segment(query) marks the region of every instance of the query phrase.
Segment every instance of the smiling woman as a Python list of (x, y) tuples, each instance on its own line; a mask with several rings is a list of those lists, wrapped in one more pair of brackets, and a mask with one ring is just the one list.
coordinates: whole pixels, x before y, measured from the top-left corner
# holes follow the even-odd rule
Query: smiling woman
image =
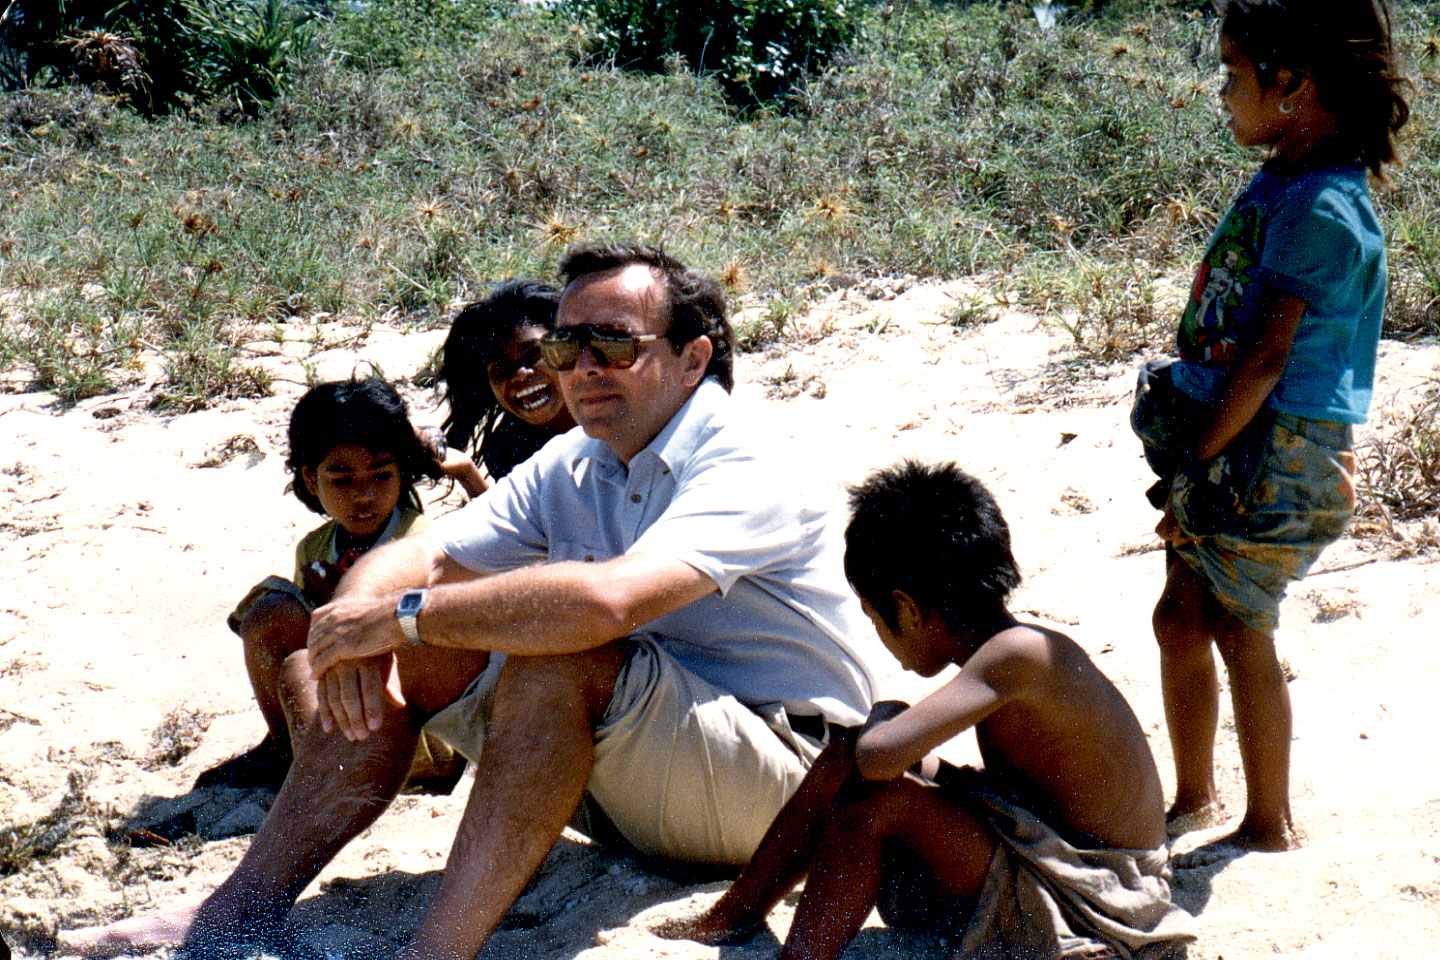
[(554, 285), (534, 280), (508, 280), (497, 285), (485, 299), (472, 303), (458, 313), (444, 345), (439, 376), (450, 411), (444, 425), (444, 439), (454, 451), (443, 460), (442, 469), (474, 496), (484, 491), (493, 480), (504, 476), (552, 437), (576, 425), (561, 398), (555, 371), (543, 361), (539, 340), (553, 327), (561, 292)]

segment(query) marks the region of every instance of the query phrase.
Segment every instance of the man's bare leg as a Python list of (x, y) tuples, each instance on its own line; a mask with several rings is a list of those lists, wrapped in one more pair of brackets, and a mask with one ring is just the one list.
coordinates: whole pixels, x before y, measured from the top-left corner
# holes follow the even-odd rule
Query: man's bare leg
[(616, 680), (630, 648), (626, 644), (612, 644), (582, 653), (551, 657), (511, 657), (501, 674), (474, 785), (437, 894), (401, 957), (417, 960), (470, 960), (491, 935), (550, 850), (579, 805), (594, 762), (594, 728), (613, 695)]
[[(304, 652), (288, 657), (282, 686), (284, 703), (297, 746), (295, 762), (266, 819), (232, 876), (200, 905), (130, 918), (109, 926), (60, 934), (59, 942), (63, 952), (88, 956), (109, 956), (187, 942), (202, 947), (208, 943), (244, 941), (275, 929), (303, 889), (343, 845), (374, 821), (393, 797), (406, 776), (418, 734), (411, 709), (430, 712), (457, 698), (484, 665), (484, 655), (426, 651), (422, 669), (401, 659), (399, 670), (402, 685), (409, 682), (410, 708), (389, 702), (382, 727), (364, 741), (351, 743), (340, 736), (324, 733), (316, 717), (316, 693)], [(445, 659), (445, 669), (436, 669), (431, 660)]]
[(850, 778), (854, 768), (854, 729), (837, 733), (833, 742), (821, 753), (790, 800), (786, 803), (763, 837), (751, 860), (725, 893), (704, 915), (694, 920), (657, 929), (658, 934), (673, 939), (688, 939), (715, 946), (744, 936), (754, 930), (809, 869), (834, 810), (835, 799)]
[(882, 878), (882, 842), (893, 837), (923, 859), (943, 894), (958, 900), (971, 899), (979, 892), (995, 849), (995, 839), (970, 812), (947, 801), (937, 788), (907, 778), (880, 785), (857, 801), (845, 805), (827, 825), (781, 955), (782, 960), (836, 960), (855, 935), (878, 900)]
[(1276, 852), (1299, 848), (1300, 842), (1293, 828), (1289, 794), (1290, 751), (1293, 719), (1288, 687), (1271, 637), (1246, 628), (1238, 619), (1231, 617), (1222, 629), (1219, 646), (1229, 674), (1238, 741), (1247, 787), (1247, 810), (1239, 827), (1219, 843), (1249, 850)]
[(1219, 683), (1212, 647), (1215, 637), (1211, 622), (1213, 603), (1203, 585), (1183, 561), (1172, 557), (1168, 565), (1166, 586), (1154, 610), (1153, 626), (1161, 657), (1161, 678), (1166, 720), (1172, 746), (1176, 776), (1176, 799), (1167, 814), (1167, 823), (1173, 827), (1219, 810), (1214, 778), (1214, 748), (1219, 716)]

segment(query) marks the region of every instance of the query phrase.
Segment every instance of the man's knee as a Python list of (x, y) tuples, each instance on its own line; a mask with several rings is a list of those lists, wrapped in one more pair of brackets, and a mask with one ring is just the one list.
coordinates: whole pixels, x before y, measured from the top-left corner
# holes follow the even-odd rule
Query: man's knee
[(406, 702), (425, 716), (429, 716), (449, 706), (462, 697), (473, 682), (486, 668), (490, 655), (483, 651), (422, 647), (404, 649), (396, 653), (396, 665)]
[(282, 666), (280, 681), (282, 692), (293, 694), (297, 693), (310, 687), (314, 683), (307, 650), (301, 649), (285, 656)]
[(633, 648), (633, 644), (618, 642), (570, 654), (524, 657), (512, 656), (507, 659), (498, 681), (495, 698), (497, 711), (508, 711), (526, 704), (582, 704), (594, 724), (606, 709), (614, 692), (619, 674)]

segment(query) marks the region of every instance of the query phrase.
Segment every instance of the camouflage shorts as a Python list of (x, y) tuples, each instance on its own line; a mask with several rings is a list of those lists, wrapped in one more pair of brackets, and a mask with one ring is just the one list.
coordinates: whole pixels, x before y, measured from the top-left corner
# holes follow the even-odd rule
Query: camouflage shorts
[[(1208, 509), (1207, 473), (1225, 468), (1226, 454), (1177, 474), (1167, 515), (1159, 529), (1177, 556), (1195, 572), (1225, 609), (1255, 631), (1272, 636), (1278, 624), (1279, 605), (1289, 583), (1303, 578), (1324, 549), (1341, 536), (1355, 506), (1350, 425), (1312, 420), (1277, 412), (1246, 501), (1218, 525)], [(1202, 505), (1203, 520), (1191, 512)]]

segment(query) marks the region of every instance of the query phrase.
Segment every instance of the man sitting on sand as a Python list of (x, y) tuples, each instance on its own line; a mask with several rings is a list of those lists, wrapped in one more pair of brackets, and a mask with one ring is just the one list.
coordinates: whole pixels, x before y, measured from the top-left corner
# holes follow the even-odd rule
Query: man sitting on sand
[(276, 934), (298, 895), (340, 849), (381, 814), (404, 779), (422, 724), (477, 761), (475, 783), (437, 893), (401, 956), (427, 960), (471, 958), (486, 941), (578, 809), (589, 825), (649, 855), (696, 863), (743, 865), (821, 747), (828, 723), (857, 724), (873, 701), (873, 678), (854, 642), (864, 621), (843, 581), (838, 530), (777, 481), (795, 471), (757, 445), (754, 429), (732, 421), (730, 333), (720, 288), (665, 254), (637, 244), (575, 247), (561, 263), (566, 286), (554, 329), (541, 344), (580, 430), (554, 440), (480, 499), (433, 524), (429, 534), (391, 543), (362, 557), (341, 582), (333, 602), (315, 611), (308, 653), (287, 660), (286, 695), (297, 743), (292, 770), (249, 850), (228, 880), (199, 907), (62, 936), (62, 947), (94, 955), (181, 940), (195, 953)]
[[(748, 934), (808, 870), (809, 877), (781, 955), (789, 959), (839, 957), (875, 905), (891, 926), (942, 931), (961, 938), (957, 957), (999, 958), (1157, 957), (1192, 937), (1189, 915), (1169, 901), (1162, 787), (1142, 729), (1126, 700), (1073, 640), (1052, 630), (1018, 623), (1006, 610), (1006, 598), (1019, 581), (1005, 522), (988, 490), (953, 465), (931, 467), (909, 463), (873, 475), (851, 491), (853, 514), (846, 536), (845, 570), (881, 638), (905, 668), (928, 677), (955, 663), (962, 672), (912, 708), (892, 700), (879, 703), (862, 729), (837, 735), (769, 830), (753, 860), (722, 898), (701, 918), (659, 932), (715, 944)], [(944, 766), (929, 752), (969, 728), (974, 728), (985, 770)]]

